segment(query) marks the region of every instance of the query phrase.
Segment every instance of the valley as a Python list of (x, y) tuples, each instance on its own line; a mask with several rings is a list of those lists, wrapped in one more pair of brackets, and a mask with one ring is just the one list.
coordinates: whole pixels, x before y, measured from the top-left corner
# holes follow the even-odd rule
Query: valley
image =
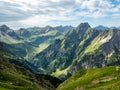
[[(111, 29), (106, 28), (105, 30), (101, 30), (99, 26), (98, 30), (96, 26), (96, 28), (92, 28), (87, 22), (84, 23), (80, 23), (77, 27), (67, 26), (61, 26), (53, 27), (49, 26), (43, 27), (21, 28), (18, 30), (13, 30), (8, 27), (9, 26), (4, 25), (0, 26), (0, 46), (1, 64), (2, 62), (1, 67), (6, 67), (6, 69), (12, 69), (6, 73), (5, 73), (3, 69), (2, 69), (0, 74), (4, 76), (2, 76), (6, 80), (0, 79), (2, 83), (0, 85), (1, 90), (11, 89), (26, 90), (31, 89), (29, 90), (34, 90), (33, 88), (35, 88), (35, 90), (55, 90), (55, 89), (60, 90), (82, 90), (95, 90), (103, 88), (106, 90), (110, 88), (114, 90), (115, 86), (119, 84), (120, 81), (119, 78), (120, 52), (120, 30), (115, 28), (113, 29), (109, 28)], [(28, 87), (25, 88), (25, 86), (20, 84), (24, 82)], [(19, 84), (13, 84), (14, 81), (19, 83)], [(32, 87), (27, 84), (31, 83), (33, 86)], [(31, 77), (34, 82), (34, 84), (32, 84), (33, 82), (31, 82)], [(21, 71), (21, 68), (25, 69), (25, 71)], [(13, 78), (16, 77), (16, 80), (10, 79)], [(11, 77), (9, 78), (8, 75), (10, 73)], [(119, 86), (115, 88), (117, 89), (120, 88)], [(12, 74), (15, 73), (15, 76)], [(40, 81), (44, 81), (43, 85), (43, 82)], [(115, 69), (118, 68), (118, 70)], [(26, 77), (28, 78), (23, 78)], [(64, 81), (63, 83), (61, 82)], [(10, 84), (12, 83), (13, 85)]]

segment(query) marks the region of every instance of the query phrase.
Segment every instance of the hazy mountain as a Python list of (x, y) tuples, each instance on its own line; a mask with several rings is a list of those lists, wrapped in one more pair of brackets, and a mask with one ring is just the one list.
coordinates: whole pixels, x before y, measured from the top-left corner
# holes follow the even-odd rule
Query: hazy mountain
[(116, 29), (120, 30), (120, 27), (110, 27), (110, 29)]
[[(2, 42), (6, 44), (12, 44), (7, 46), (9, 47), (6, 46), (8, 45), (2, 46), (9, 49), (6, 50), (9, 50), (10, 49), (12, 53), (12, 55), (14, 54), (16, 56), (21, 57), (28, 60), (32, 57), (46, 48), (52, 43), (53, 43), (55, 39), (62, 38), (63, 36), (63, 34), (59, 32), (59, 31), (55, 29), (50, 26), (42, 27), (26, 28), (27, 29), (23, 28), (19, 28), (21, 29), (15, 31), (11, 29), (7, 26), (6, 25), (2, 25), (1, 27), (0, 25), (0, 42)], [(17, 53), (15, 52), (18, 51)], [(22, 53), (21, 51), (22, 49)], [(19, 52), (21, 53), (18, 53)]]
[[(7, 25), (3, 25), (1, 26), (0, 27), (0, 32), (3, 33), (7, 34), (8, 35), (14, 39), (18, 39), (19, 40), (20, 39), (18, 35), (16, 34), (14, 30), (10, 29)], [(9, 39), (9, 38), (8, 37), (8, 39)]]
[(110, 28), (105, 26), (100, 25), (98, 26), (97, 26), (93, 29), (98, 30), (110, 30)]
[(74, 29), (74, 27), (72, 26), (66, 26), (68, 25), (64, 26), (60, 25), (62, 26), (56, 26), (55, 29), (58, 30), (60, 30), (58, 31), (64, 34), (68, 32), (70, 30)]
[(103, 26), (104, 25), (100, 25), (98, 26), (97, 26), (93, 29), (98, 30), (111, 30), (115, 29), (120, 30), (120, 27), (114, 27), (116, 26), (111, 27)]

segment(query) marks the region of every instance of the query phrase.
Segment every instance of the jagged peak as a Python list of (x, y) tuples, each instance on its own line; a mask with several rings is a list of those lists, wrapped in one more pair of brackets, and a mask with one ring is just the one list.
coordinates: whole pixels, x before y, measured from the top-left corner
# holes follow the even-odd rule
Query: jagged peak
[(7, 25), (2, 25), (1, 24), (0, 29), (8, 29), (6, 30), (10, 29)]
[(84, 27), (89, 28), (91, 26), (87, 23), (89, 22), (83, 22), (85, 23), (80, 23), (77, 27), (77, 28), (81, 28)]
[(76, 31), (81, 34), (83, 34), (89, 29), (87, 28), (91, 28), (89, 24), (86, 22), (82, 23), (81, 23), (76, 27)]

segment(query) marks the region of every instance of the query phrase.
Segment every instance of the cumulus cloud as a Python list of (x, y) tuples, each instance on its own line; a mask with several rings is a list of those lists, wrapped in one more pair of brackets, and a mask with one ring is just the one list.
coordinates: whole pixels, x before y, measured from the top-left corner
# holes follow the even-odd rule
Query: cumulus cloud
[(0, 16), (0, 23), (11, 22), (15, 22), (19, 24), (28, 25), (28, 26), (31, 25), (40, 24), (38, 25), (52, 24), (49, 22), (58, 21), (69, 21), (76, 20), (81, 17), (97, 18), (102, 17), (113, 16), (119, 16), (120, 10), (120, 0), (115, 0), (114, 2), (111, 0), (0, 0), (0, 9), (1, 7)]

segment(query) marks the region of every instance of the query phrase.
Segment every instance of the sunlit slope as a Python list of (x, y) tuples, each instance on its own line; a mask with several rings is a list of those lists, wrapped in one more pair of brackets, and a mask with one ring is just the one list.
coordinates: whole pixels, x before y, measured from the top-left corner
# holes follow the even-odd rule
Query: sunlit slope
[(99, 68), (95, 69), (89, 69), (81, 70), (75, 74), (70, 78), (61, 84), (57, 89), (58, 90), (120, 90), (120, 67), (118, 66), (114, 67), (116, 66), (112, 66), (112, 67)]

